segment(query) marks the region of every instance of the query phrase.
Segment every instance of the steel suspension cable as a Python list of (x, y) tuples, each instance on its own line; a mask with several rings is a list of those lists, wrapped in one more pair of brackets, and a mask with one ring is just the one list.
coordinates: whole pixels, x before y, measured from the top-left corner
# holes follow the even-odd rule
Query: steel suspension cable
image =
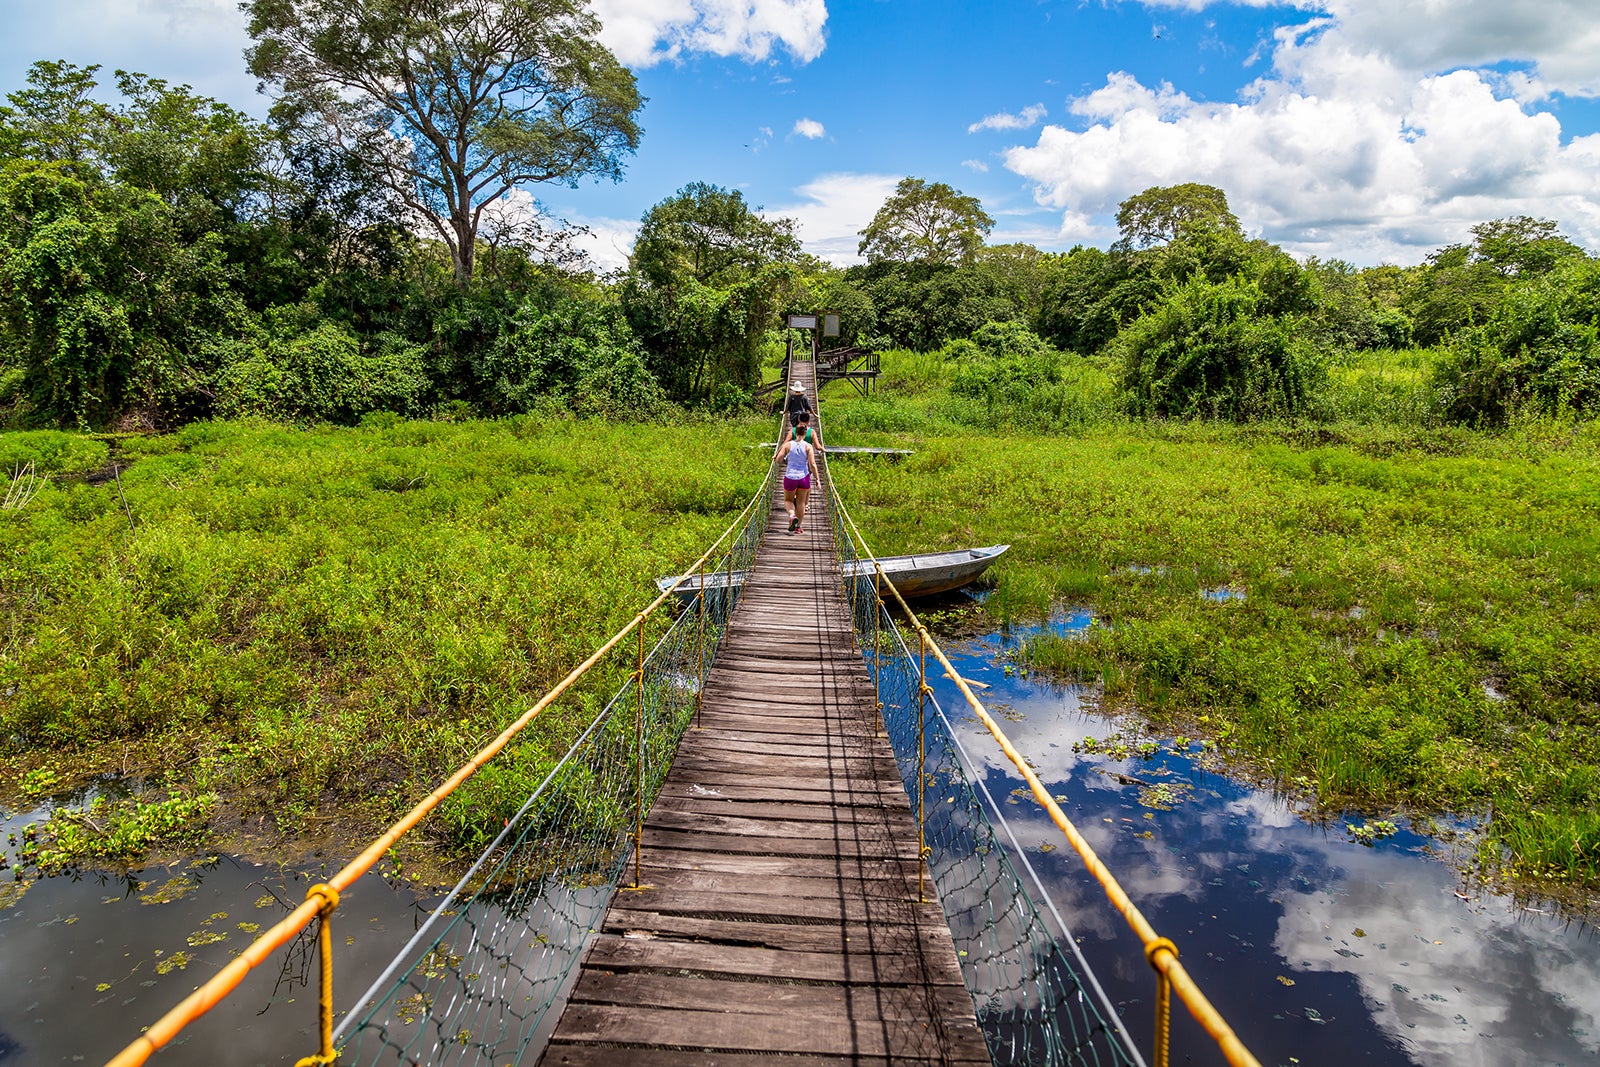
[(1261, 1067), (1258, 1061), (1206, 997), (1178, 959), (1178, 950), (1172, 941), (1159, 935), (1061, 808), (1028, 763), (980, 701), (888, 577), (835, 490), (832, 497), (839, 514), (873, 568), (880, 586), (887, 586), (921, 638), (961, 692), (965, 700), (1027, 784), (1032, 795), (1071, 844), (1113, 905), (1143, 944), (1146, 959), (1164, 982), (1158, 993), (1156, 1062), (1166, 1063), (1166, 1011), (1158, 1009), (1165, 1004), (1165, 985), (1169, 983), (1198, 1023), (1217, 1044), (1231, 1067)]

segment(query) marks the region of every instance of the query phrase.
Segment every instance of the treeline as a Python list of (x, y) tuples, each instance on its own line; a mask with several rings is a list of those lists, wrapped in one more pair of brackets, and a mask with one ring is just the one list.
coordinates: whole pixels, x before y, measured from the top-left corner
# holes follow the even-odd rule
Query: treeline
[(745, 405), (780, 343), (783, 312), (838, 310), (848, 345), (947, 352), (958, 364), (953, 390), (1004, 405), (1060, 382), (1077, 358), (1110, 370), (1120, 407), (1133, 415), (1249, 419), (1314, 416), (1329, 366), (1359, 351), (1431, 346), (1436, 417), (1492, 425), (1523, 408), (1587, 414), (1600, 398), (1600, 265), (1543, 219), (1518, 217), (1486, 222), (1418, 267), (1356, 268), (1340, 261), (1301, 261), (1243, 231), (1220, 190), (1197, 184), (1147, 190), (1122, 204), (1117, 244), (1050, 254), (1024, 244), (984, 245), (993, 222), (971, 196), (908, 177), (861, 235), (866, 264), (841, 270), (802, 252), (792, 220), (766, 218), (734, 191), (696, 182), (646, 213), (626, 272), (602, 278), (587, 267), (570, 234), (534, 213), (488, 210), (463, 250), (432, 235), (381, 159), (332, 144), (305, 109), (280, 103), (267, 123), (158, 79), (116, 72), (117, 103), (99, 103), (99, 69), (43, 61), (0, 110), (0, 425), (159, 428), (199, 418), (254, 414), (283, 420), (352, 422), (376, 410), (439, 417), (513, 414), (542, 408), (645, 417), (667, 403), (727, 410)]

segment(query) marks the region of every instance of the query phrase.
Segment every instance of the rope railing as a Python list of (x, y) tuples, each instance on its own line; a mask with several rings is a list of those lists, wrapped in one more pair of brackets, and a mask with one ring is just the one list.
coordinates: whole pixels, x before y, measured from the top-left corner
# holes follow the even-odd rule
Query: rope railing
[[(1039, 926), (1020, 909), (1009, 924), (963, 913), (972, 894), (958, 881), (972, 862), (961, 854), (985, 855), (985, 811), (990, 811), (1009, 837), (1009, 827), (928, 686), (926, 656), (930, 652), (1029, 789), (1143, 945), (1146, 960), (1157, 973), (1156, 1014), (1152, 1059), (1156, 1067), (1168, 1067), (1170, 996), (1174, 991), (1233, 1067), (1260, 1066), (1180, 963), (1176, 945), (1155, 931), (966, 682), (889, 579), (848, 512), (825, 468), (843, 589), (881, 697), (883, 712), (915, 808), (925, 862), (938, 887), (958, 947), (969, 928), (996, 942), (999, 933), (1015, 933), (1018, 945), (985, 944), (962, 955), (962, 964), (996, 1063), (1102, 1063), (1092, 1056), (1109, 1055), (1112, 1062), (1143, 1062), (1115, 1020), (1115, 1015), (1023, 851), (1010, 843), (1080, 967), (1036, 944)], [(914, 656), (884, 598), (885, 588), (916, 635), (917, 652)], [(1005, 960), (1015, 973), (983, 974), (980, 963), (993, 956)], [(926, 841), (930, 832), (947, 840), (944, 861)], [(1089, 1039), (1114, 1031), (1117, 1039), (1098, 1052)], [(1079, 1009), (1091, 999), (1091, 993), (1106, 1017)], [(945, 758), (927, 763), (930, 738)], [(995, 894), (985, 892), (981, 904), (992, 912)]]
[[(296, 1067), (351, 1061), (360, 1050), (356, 1035), (380, 1033), (379, 1047), (397, 1055), (399, 1062), (439, 1062), (469, 1051), (489, 1062), (504, 1062), (506, 1043), (525, 1048), (544, 1009), (559, 995), (572, 959), (539, 973), (520, 967), (513, 980), (507, 972), (510, 941), (524, 939), (537, 946), (587, 928), (600, 912), (630, 851), (637, 859), (642, 820), (689, 717), (698, 709), (701, 684), (743, 585), (737, 574), (750, 571), (768, 516), (773, 470), (770, 465), (761, 487), (717, 540), (678, 579), (510, 725), (333, 877), (310, 888), (304, 901), (108, 1062), (108, 1067), (137, 1067), (235, 990), (249, 974), (320, 919), (319, 1049)], [(333, 1028), (331, 918), (342, 896), (376, 865), (400, 839), (512, 742), (525, 727), (566, 694), (631, 635), (635, 636), (636, 668), (498, 836), (360, 1004), (372, 1003), (359, 1025)], [(681, 611), (647, 656), (645, 627), (688, 581), (695, 590), (694, 605)], [(394, 1036), (430, 1018), (434, 1043), (425, 1051)], [(456, 1005), (446, 1014), (436, 1000), (440, 981), (448, 973), (458, 984), (449, 997)], [(495, 916), (486, 926), (478, 922), (472, 907), (481, 900)], [(473, 932), (472, 948), (445, 941), (465, 928)], [(565, 899), (554, 906), (544, 890), (553, 885), (567, 890)], [(503, 1004), (499, 1020), (485, 1018), (484, 1005)], [(417, 987), (409, 1000), (398, 994), (408, 981)], [(374, 1015), (385, 1004), (394, 1009), (388, 1021)], [(395, 987), (383, 995), (377, 987), (391, 980)]]

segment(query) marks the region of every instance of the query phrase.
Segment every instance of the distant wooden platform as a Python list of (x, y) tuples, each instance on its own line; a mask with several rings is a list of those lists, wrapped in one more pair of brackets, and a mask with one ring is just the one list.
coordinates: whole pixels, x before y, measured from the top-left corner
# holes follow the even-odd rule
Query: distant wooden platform
[(689, 729), (643, 830), (642, 888), (619, 890), (588, 953), (541, 1063), (555, 1065), (810, 1067), (814, 1064), (988, 1064), (990, 1060), (940, 906), (918, 903), (917, 831), (838, 586), (825, 492), (814, 492), (802, 533), (788, 534), (780, 487), (775, 493), (764, 544), (704, 691), (701, 727)]
[[(828, 456), (859, 456), (857, 455), (900, 457), (914, 454), (914, 450), (906, 449), (884, 448), (861, 446), (827, 446), (827, 452)], [(779, 442), (764, 442), (744, 447), (751, 449), (777, 449)]]

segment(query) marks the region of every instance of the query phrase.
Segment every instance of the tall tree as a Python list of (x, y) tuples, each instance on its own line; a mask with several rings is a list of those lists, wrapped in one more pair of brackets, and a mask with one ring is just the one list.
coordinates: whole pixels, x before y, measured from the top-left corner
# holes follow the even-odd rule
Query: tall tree
[(1238, 235), (1242, 233), (1237, 219), (1228, 207), (1226, 195), (1220, 188), (1198, 183), (1184, 183), (1169, 187), (1152, 187), (1123, 201), (1119, 206), (1117, 220), (1124, 248), (1137, 249), (1168, 243), (1195, 231), (1212, 230)]
[(798, 279), (799, 246), (791, 219), (767, 220), (748, 206), (739, 192), (697, 182), (651, 208), (643, 217), (621, 297), (633, 327), (648, 349), (651, 372), (680, 400), (715, 399), (719, 388), (750, 389), (759, 374), (760, 343), (776, 324), (777, 312)]
[(858, 252), (874, 263), (882, 261), (919, 261), (938, 264), (969, 264), (995, 222), (984, 210), (977, 198), (963, 194), (944, 183), (908, 177), (902, 180), (861, 234)]
[(10, 106), (0, 106), (0, 158), (24, 158), (42, 162), (64, 162), (76, 165), (96, 164), (107, 122), (108, 109), (91, 98), (97, 84), (98, 65), (82, 67), (63, 61), (38, 61), (29, 68), (27, 88), (6, 95)]
[(600, 25), (582, 0), (244, 0), (255, 45), (248, 53), (251, 72), (277, 90), (286, 106), (321, 116), (330, 137), (343, 151), (380, 161), (388, 184), (448, 245), (457, 284), (465, 288), (473, 273), (475, 244), (485, 208), (518, 186), (550, 182), (574, 185), (585, 175), (621, 178), (623, 157), (637, 148), (641, 132), (635, 118), (643, 102), (632, 74), (595, 38)]
[(1564, 258), (1583, 255), (1583, 250), (1561, 234), (1555, 221), (1520, 215), (1482, 223), (1473, 227), (1472, 260), (1490, 265), (1503, 276), (1530, 276), (1547, 272)]

